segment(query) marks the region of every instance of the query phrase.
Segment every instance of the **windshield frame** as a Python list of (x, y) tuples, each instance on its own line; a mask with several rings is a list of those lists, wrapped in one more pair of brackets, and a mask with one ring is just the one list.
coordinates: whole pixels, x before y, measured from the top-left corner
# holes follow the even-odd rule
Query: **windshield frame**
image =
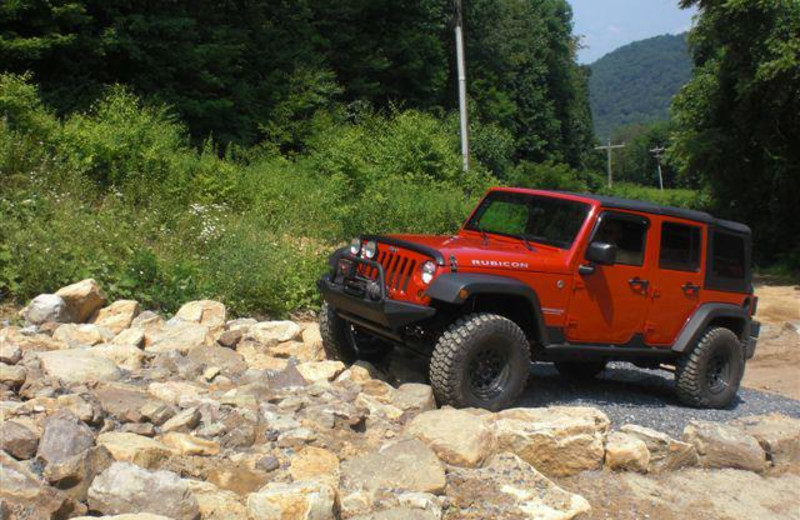
[[(520, 191), (493, 190), (486, 194), (461, 228), (467, 231), (507, 237), (568, 251), (576, 244), (578, 238), (590, 215), (593, 208), (591, 203), (571, 198), (560, 197), (539, 193), (527, 193)], [(535, 199), (559, 202), (564, 204), (582, 208), (584, 212), (583, 217), (574, 235), (568, 245), (562, 242), (550, 241), (544, 242), (534, 235), (506, 233), (483, 228), (477, 224), (494, 198), (506, 196), (521, 197)]]

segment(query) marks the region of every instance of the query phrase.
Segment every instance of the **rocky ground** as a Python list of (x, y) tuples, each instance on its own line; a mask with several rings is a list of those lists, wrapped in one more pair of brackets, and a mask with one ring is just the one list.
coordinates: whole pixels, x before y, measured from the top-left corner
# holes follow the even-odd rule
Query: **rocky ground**
[(324, 359), (318, 331), (313, 324), (284, 321), (227, 320), (225, 306), (213, 301), (189, 302), (169, 319), (141, 309), (134, 301), (106, 302), (98, 285), (88, 280), (35, 299), (23, 312), (27, 326), (7, 326), (0, 331), (0, 518), (65, 518), (89, 515), (133, 519), (396, 519), (749, 518), (797, 518), (800, 502), (794, 491), (800, 483), (800, 422), (788, 404), (783, 414), (713, 417), (716, 421), (685, 419), (659, 431), (633, 422), (639, 416), (604, 412), (612, 403), (596, 402), (594, 406), (550, 406), (553, 401), (523, 401), (518, 408), (492, 414), (481, 410), (437, 409), (430, 387), (424, 384), (414, 359), (396, 355), (381, 371), (366, 363), (350, 367)]

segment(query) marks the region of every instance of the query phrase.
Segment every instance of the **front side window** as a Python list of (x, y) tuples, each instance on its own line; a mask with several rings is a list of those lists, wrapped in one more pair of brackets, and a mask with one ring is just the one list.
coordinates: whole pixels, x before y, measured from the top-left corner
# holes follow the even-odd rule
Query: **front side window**
[(701, 231), (700, 227), (667, 222), (663, 222), (661, 230), (659, 261), (659, 268), (663, 269), (693, 272), (698, 272), (700, 267)]
[(570, 249), (591, 208), (588, 204), (557, 198), (498, 191), (488, 194), (465, 227), (466, 229), (515, 237), (563, 249)]
[(638, 266), (643, 265), (648, 222), (646, 219), (625, 214), (604, 213), (593, 241), (607, 243), (617, 247), (616, 264)]

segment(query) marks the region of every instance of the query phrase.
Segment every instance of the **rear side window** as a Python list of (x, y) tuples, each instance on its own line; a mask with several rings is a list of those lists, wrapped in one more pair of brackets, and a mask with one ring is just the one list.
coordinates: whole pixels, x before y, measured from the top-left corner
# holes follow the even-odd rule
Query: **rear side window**
[(736, 292), (749, 292), (751, 279), (750, 270), (750, 235), (734, 233), (718, 228), (711, 228), (709, 236), (709, 250), (707, 262), (705, 285), (707, 289)]
[(662, 223), (659, 259), (659, 268), (663, 269), (694, 272), (698, 272), (700, 268), (701, 232), (700, 227), (667, 222)]
[(746, 254), (745, 243), (743, 237), (718, 231), (713, 234), (712, 259), (712, 272), (715, 277), (740, 280), (744, 279), (746, 275)]

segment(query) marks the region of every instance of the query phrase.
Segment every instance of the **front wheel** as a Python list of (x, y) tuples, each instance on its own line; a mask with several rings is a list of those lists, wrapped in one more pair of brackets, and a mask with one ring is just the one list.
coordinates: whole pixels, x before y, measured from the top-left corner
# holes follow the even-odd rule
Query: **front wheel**
[(468, 315), (459, 319), (449, 327), (439, 339), (432, 354), (429, 372), (431, 384), (438, 404), (459, 407), (478, 407), (496, 411), (507, 407), (514, 403), (524, 389), (529, 373), (531, 361), (529, 345), (524, 333), (518, 325), (503, 316), (486, 313)]
[(360, 359), (373, 362), (381, 361), (392, 349), (391, 345), (380, 339), (358, 331), (351, 323), (341, 318), (327, 302), (323, 302), (320, 312), (319, 325), (323, 348), (328, 359), (341, 361), (349, 365)]
[(679, 359), (676, 370), (676, 389), (679, 400), (686, 405), (701, 408), (724, 408), (730, 404), (737, 392), (744, 372), (744, 355), (742, 345), (738, 338), (731, 330), (721, 327), (708, 328), (696, 345)]

